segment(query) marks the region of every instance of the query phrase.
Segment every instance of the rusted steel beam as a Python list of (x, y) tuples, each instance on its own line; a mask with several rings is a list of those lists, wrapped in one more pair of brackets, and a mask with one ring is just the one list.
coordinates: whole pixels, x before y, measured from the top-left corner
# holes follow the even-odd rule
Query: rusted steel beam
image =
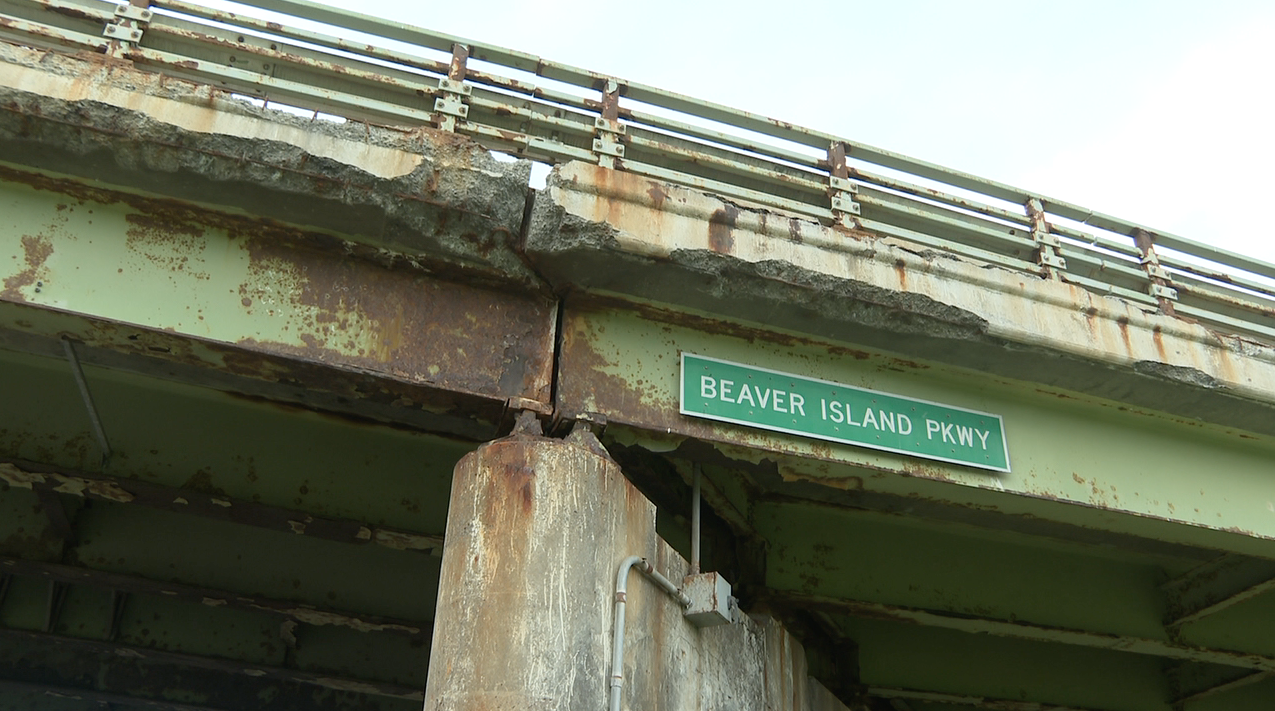
[(1169, 685), (1170, 695), (1175, 711), (1183, 711), (1188, 704), (1260, 682), (1275, 676), (1275, 671), (1256, 671), (1187, 662), (1182, 662), (1168, 666), (1165, 671)]
[(1127, 652), (1180, 660), (1218, 664), (1260, 671), (1275, 671), (1275, 658), (1260, 654), (1229, 650), (1209, 649), (1163, 640), (1040, 625), (873, 602), (828, 597), (791, 592), (767, 591), (762, 598), (767, 603), (865, 618), (1022, 640)]
[(356, 544), (372, 543), (400, 550), (434, 551), (442, 547), (442, 536), (383, 527), (347, 520), (314, 516), (305, 512), (186, 489), (153, 484), (134, 479), (111, 477), (0, 457), (0, 480), (11, 486), (39, 491), (50, 491), (114, 503), (136, 505), (335, 541)]
[(995, 711), (1097, 711), (1096, 709), (1067, 706), (1036, 702), (947, 693), (902, 688), (868, 687), (867, 695), (889, 700), (899, 700), (904, 702), (904, 706), (894, 705), (895, 709), (907, 709), (906, 701), (914, 701), (929, 704), (943, 704)]
[(112, 705), (130, 709), (153, 709), (157, 711), (228, 711), (224, 708), (175, 702), (161, 699), (152, 699), (136, 696), (67, 686), (0, 679), (0, 693), (6, 692), (39, 695), (59, 700), (80, 701), (101, 704), (103, 709), (109, 710)]
[(58, 494), (51, 489), (45, 488), (34, 490), (53, 533), (64, 542), (70, 542), (74, 536), (73, 526), (68, 517)]
[[(368, 374), (403, 392), (389, 400), (444, 413), (458, 397), (501, 404), (513, 397), (549, 402), (555, 301), (517, 254), (517, 236), (526, 201), (525, 168), (501, 168), (485, 151), (466, 141), (430, 142), (427, 135), (325, 126), (322, 131), (253, 120), (254, 129), (296, 140), (278, 140), (263, 154), (257, 138), (187, 130), (184, 126), (218, 117), (217, 107), (193, 109), (210, 97), (187, 85), (190, 102), (154, 115), (91, 100), (93, 116), (66, 110), (65, 87), (53, 82), (45, 94), (17, 93), (0, 107), (0, 125), (29, 122), (32, 130), (11, 141), (32, 168), (90, 168), (69, 146), (91, 145), (105, 153), (145, 147), (137, 169), (70, 179), (13, 167), (0, 168), (0, 190), (39, 195), (4, 215), (13, 253), (22, 255), (1, 275), (0, 302), (66, 309), (84, 316), (182, 335), (188, 343), (161, 358), (174, 361), (192, 353), (210, 358), (218, 370), (250, 370), (245, 354), (276, 357), (316, 371), (302, 381), (321, 389), (333, 378)], [(310, 153), (300, 144), (309, 141), (366, 154), (368, 163), (349, 164)], [(96, 255), (71, 235), (93, 234), (110, 249)], [(143, 285), (173, 294), (172, 298), (129, 298)], [(62, 218), (71, 221), (57, 235), (43, 228)], [(177, 182), (163, 176), (179, 166), (190, 173)], [(230, 357), (208, 352), (208, 342), (232, 350)], [(267, 368), (248, 376), (270, 380), (276, 374)]]
[[(81, 33), (82, 24), (68, 21), (100, 10), (75, 8), (67, 17), (42, 17), (48, 24), (6, 17), (5, 32), (16, 41), (38, 45), (62, 45), (120, 55), (170, 77), (193, 77), (234, 91), (295, 101), (306, 108), (336, 110), (351, 118), (412, 125), (429, 121), (416, 98), (438, 93), (420, 72), (457, 74), (435, 63), (286, 28), (276, 22), (260, 23), (237, 14), (213, 12), (170, 0), (160, 5), (193, 16), (179, 22), (158, 15), (148, 21), (148, 36), (163, 35), (164, 51)], [(994, 211), (996, 202), (1020, 203), (1035, 198), (1051, 216), (1078, 221), (1109, 234), (1155, 234), (1136, 224), (1053, 199), (1036, 198), (1024, 191), (780, 121), (636, 84), (626, 85), (628, 98), (683, 114), (680, 118), (649, 116), (626, 107), (620, 110), (628, 123), (643, 124), (681, 143), (695, 139), (701, 148), (687, 159), (671, 148), (660, 149), (648, 160), (677, 168), (666, 171), (675, 182), (693, 185), (707, 173), (703, 165), (730, 146), (753, 155), (743, 176), (721, 185), (719, 191), (752, 192), (762, 199), (785, 193), (792, 161), (812, 169), (809, 157), (777, 145), (775, 140), (735, 137), (689, 125), (706, 119), (818, 149), (833, 144), (852, 150), (857, 163), (867, 163), (945, 185), (943, 203), (975, 202), (949, 193), (971, 191), (979, 195), (973, 212)], [(575, 155), (579, 147), (563, 138), (557, 124), (546, 119), (570, 106), (582, 118), (608, 118), (606, 102), (581, 101), (568, 93), (496, 75), (482, 82), (507, 90), (484, 98), (494, 109), (466, 120), (465, 133), (483, 137), (489, 147), (507, 150), (511, 143), (538, 155), (561, 160)], [(472, 46), (476, 58), (511, 69), (527, 71), (585, 89), (618, 82), (606, 76), (479, 43)], [(398, 25), (378, 24), (325, 8), (318, 14), (343, 27), (366, 27), (388, 38), (412, 37), (444, 52), (453, 47), (457, 38)], [(1157, 238), (1167, 247), (1264, 275), (1274, 274), (1272, 265), (1161, 233)], [(539, 120), (516, 140), (509, 138), (511, 108)], [(935, 240), (939, 248), (958, 253), (966, 243), (960, 234)], [(315, 18), (316, 5), (268, 2), (306, 17)], [(937, 212), (932, 201), (924, 201), (909, 210), (921, 214)], [(1165, 277), (1151, 276), (1153, 294), (1169, 288), (1154, 282)], [(508, 108), (497, 100), (514, 99), (522, 106)], [(633, 163), (620, 161), (621, 169), (640, 170)], [(241, 27), (257, 31), (245, 42)], [(379, 59), (377, 65), (357, 59), (353, 55)], [(221, 26), (194, 21), (197, 17), (211, 19)], [(298, 38), (311, 46), (306, 48), (287, 41)], [(245, 63), (242, 57), (251, 51), (256, 61)], [(1073, 247), (1086, 250), (1090, 238)], [(1090, 287), (1102, 294), (1103, 282)], [(1171, 297), (1156, 296), (1167, 304)]]
[(57, 581), (48, 581), (45, 617), (43, 628), (44, 632), (51, 632), (56, 626), (61, 613), (67, 590), (65, 584)]
[(1139, 227), (1132, 230), (1131, 235), (1140, 255), (1140, 263), (1150, 282), (1149, 293), (1157, 300), (1163, 312), (1169, 315), (1174, 315), (1174, 301), (1177, 297), (1177, 291), (1171, 287), (1171, 275), (1162, 268), (1155, 250), (1155, 234)]
[(332, 625), (367, 632), (388, 632), (422, 638), (428, 637), (432, 631), (432, 622), (412, 621), (338, 610), (241, 594), (236, 592), (158, 581), (142, 577), (73, 566), (5, 557), (0, 557), (0, 574), (40, 578), (59, 585), (84, 585), (118, 592), (157, 595), (167, 598), (199, 603), (212, 607), (226, 607), (277, 614), (288, 619), (315, 626)]
[[(906, 498), (891, 494), (863, 491), (842, 491), (816, 484), (805, 484), (791, 487), (803, 496), (769, 493), (757, 498), (757, 502), (803, 505), (818, 505), (855, 510), (909, 515), (920, 519), (950, 524), (969, 525), (1030, 537), (1081, 545), (1098, 549), (1118, 549), (1140, 555), (1202, 562), (1217, 553), (1213, 550), (1119, 532), (1113, 532), (1066, 522), (1057, 522), (977, 509), (971, 506), (953, 506), (934, 499)], [(767, 472), (767, 481), (772, 481), (779, 475)]]
[(1220, 557), (1162, 585), (1168, 605), (1166, 624), (1171, 630), (1179, 630), (1185, 625), (1198, 621), (1267, 592), (1275, 589), (1275, 561), (1252, 558), (1232, 554)]
[(255, 664), (249, 662), (84, 639), (46, 633), (11, 629), (0, 629), (0, 639), (33, 648), (53, 648), (75, 656), (125, 659), (214, 672), (236, 676), (299, 684), (345, 692), (399, 699), (420, 703), (423, 699), (423, 690), (392, 683), (344, 678), (337, 675)]
[(55, 359), (64, 359), (63, 334), (75, 338), (80, 359), (84, 364), (199, 386), (267, 402), (299, 406), (365, 422), (455, 436), (481, 443), (498, 436), (507, 400), (460, 392), (453, 388), (421, 387), (408, 382), (380, 377), (377, 373), (337, 369), (327, 364), (249, 350), (243, 347), (86, 315), (52, 310), (38, 305), (7, 302), (0, 297), (0, 348)]
[[(593, 412), (608, 419), (612, 429), (634, 428), (665, 442), (674, 436), (749, 453), (732, 458), (771, 463), (765, 480), (753, 478), (773, 492), (847, 502), (877, 497), (901, 503), (910, 514), (914, 502), (999, 527), (1103, 545), (1111, 541), (1138, 550), (1205, 560), (1189, 548), (1257, 552), (1272, 522), (1235, 503), (1246, 490), (1247, 476), (1261, 476), (1261, 458), (1245, 430), (1236, 431), (1234, 444), (1191, 444), (1178, 434), (1197, 424), (1171, 416), (1152, 420), (1164, 435), (1142, 429), (1140, 439), (1169, 444), (1148, 448), (1149, 463), (1183, 475), (1149, 481), (1104, 459), (1093, 461), (1066, 441), (1091, 441), (1094, 449), (1126, 447), (1136, 417), (1152, 414), (1135, 410), (1117, 415), (1130, 427), (1128, 435), (1095, 424), (1096, 414), (1111, 404), (1042, 387), (1015, 419), (1016, 432), (1051, 433), (1050, 447), (1021, 447), (1012, 432), (1010, 448), (1017, 472), (992, 480), (970, 480), (968, 473), (948, 464), (842, 446), (751, 427), (698, 421), (681, 413), (679, 351), (709, 353), (753, 366), (845, 382), (869, 383), (887, 393), (890, 388), (920, 388), (930, 399), (958, 404), (971, 395), (961, 381), (969, 378), (943, 365), (776, 332), (736, 322), (710, 319), (647, 304), (572, 295), (565, 301), (556, 399), (561, 413)], [(967, 404), (983, 403), (986, 411), (1018, 406), (1009, 397), (1009, 382), (996, 378), (1000, 364), (1015, 370), (1020, 366), (977, 345), (977, 338), (954, 337), (948, 351), (981, 352), (986, 387)], [(1186, 460), (1195, 457), (1231, 462), (1209, 488), (1192, 487)], [(1161, 401), (1171, 389), (1130, 380), (1130, 387)], [(1200, 411), (1211, 424), (1228, 424), (1219, 403), (1206, 403)], [(1086, 363), (1074, 368), (1064, 358), (1059, 367), (1087, 380), (1097, 375)], [(1255, 405), (1247, 426), (1272, 420), (1255, 412), (1269, 407)], [(1056, 406), (1065, 397), (1077, 408)]]
[(1275, 676), (1275, 672), (1267, 671), (1263, 672), (1259, 671), (1249, 673), (1233, 680), (1203, 689), (1174, 700), (1174, 711), (1184, 711), (1188, 704), (1260, 682), (1267, 680)]

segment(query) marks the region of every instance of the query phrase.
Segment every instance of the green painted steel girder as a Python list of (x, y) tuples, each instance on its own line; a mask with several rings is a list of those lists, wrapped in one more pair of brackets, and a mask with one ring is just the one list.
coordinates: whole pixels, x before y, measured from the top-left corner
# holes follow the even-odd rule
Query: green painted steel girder
[[(710, 441), (744, 468), (768, 460), (769, 488), (830, 500), (861, 501), (877, 494), (953, 505), (975, 512), (1004, 514), (1008, 527), (1040, 521), (1170, 543), (1275, 558), (1275, 500), (1263, 496), (1275, 445), (1269, 437), (1137, 409), (1102, 399), (980, 375), (976, 372), (906, 359), (855, 346), (783, 334), (733, 321), (720, 321), (652, 309), (645, 313), (569, 303), (563, 321), (563, 346), (558, 405), (565, 412), (592, 413), (648, 433), (656, 449), (668, 450), (691, 438)], [(679, 413), (679, 354), (686, 351), (755, 366), (998, 414), (1004, 419), (1013, 471), (1002, 474), (684, 416)]]

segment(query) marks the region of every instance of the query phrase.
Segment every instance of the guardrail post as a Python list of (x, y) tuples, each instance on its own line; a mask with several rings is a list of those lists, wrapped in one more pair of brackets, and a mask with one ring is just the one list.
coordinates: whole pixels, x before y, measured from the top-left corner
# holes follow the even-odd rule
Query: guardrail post
[(1032, 197), (1026, 203), (1026, 212), (1032, 224), (1031, 231), (1031, 237), (1036, 246), (1036, 263), (1041, 266), (1043, 274), (1049, 278), (1058, 278), (1057, 271), (1066, 271), (1066, 261), (1061, 255), (1061, 245), (1057, 236), (1051, 231), (1042, 202), (1039, 198)]
[(467, 74), (467, 61), (469, 57), (469, 47), (458, 43), (453, 45), (452, 57), (447, 77), (440, 78), (438, 87), (440, 95), (434, 100), (435, 124), (439, 130), (454, 131), (457, 118), (466, 119), (468, 115), (468, 106), (465, 101), (472, 93), (472, 86), (465, 81)]
[(595, 119), (595, 137), (592, 144), (592, 150), (597, 156), (599, 165), (609, 168), (616, 168), (617, 159), (623, 159), (625, 147), (623, 141), (626, 132), (625, 127), (618, 121), (620, 86), (615, 79), (607, 79), (602, 89), (601, 116)]
[(860, 226), (854, 216), (859, 216), (861, 209), (859, 203), (854, 200), (858, 187), (856, 183), (849, 179), (849, 170), (846, 160), (846, 146), (844, 142), (837, 141), (830, 144), (828, 151), (829, 181), (828, 193), (835, 222), (848, 229), (856, 229)]
[(130, 47), (140, 42), (143, 32), (153, 15), (148, 0), (132, 0), (128, 3), (115, 6), (114, 13), (114, 20), (105, 24), (103, 36), (113, 39), (106, 53), (111, 57), (122, 58)]
[(1177, 300), (1177, 290), (1171, 287), (1172, 278), (1168, 271), (1160, 264), (1154, 248), (1154, 235), (1140, 228), (1133, 231), (1132, 236), (1141, 256), (1140, 261), (1143, 270), (1148, 276), (1150, 281), (1149, 294), (1156, 298), (1162, 311), (1170, 316), (1174, 314), (1173, 301)]

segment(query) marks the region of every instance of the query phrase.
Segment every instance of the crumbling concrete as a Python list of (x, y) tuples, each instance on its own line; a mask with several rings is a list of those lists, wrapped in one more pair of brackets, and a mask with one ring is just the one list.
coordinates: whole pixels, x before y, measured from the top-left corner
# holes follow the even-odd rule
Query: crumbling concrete
[(475, 276), (538, 286), (538, 278), (522, 263), (515, 248), (524, 212), (530, 162), (500, 162), (469, 139), (427, 128), (398, 128), (306, 118), (254, 106), (213, 87), (135, 70), (128, 64), (90, 56), (72, 56), (0, 44), (0, 154), (13, 163), (233, 212), (242, 212), (328, 233), (408, 257), (432, 271), (462, 271)]
[(1222, 335), (1203, 326), (1113, 296), (1096, 294), (1076, 285), (938, 253), (904, 241), (863, 232), (851, 233), (632, 174), (573, 162), (556, 168), (534, 203), (526, 239), (527, 257), (560, 294), (583, 290), (644, 300), (811, 338), (838, 341), (1076, 391), (1187, 417), (1275, 435), (1275, 347), (1242, 337)]

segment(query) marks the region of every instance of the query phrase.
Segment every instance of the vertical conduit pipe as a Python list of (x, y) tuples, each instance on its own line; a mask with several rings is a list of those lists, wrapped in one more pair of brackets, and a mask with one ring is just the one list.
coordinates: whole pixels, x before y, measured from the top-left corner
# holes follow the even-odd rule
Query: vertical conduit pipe
[(609, 711), (620, 711), (623, 679), (623, 655), (625, 624), (625, 608), (627, 592), (627, 578), (631, 569), (635, 567), (645, 576), (674, 598), (685, 608), (689, 606), (691, 601), (671, 581), (654, 569), (650, 563), (640, 556), (632, 555), (622, 560), (617, 573), (614, 608), (614, 621), (612, 667), (609, 697)]
[(691, 541), (691, 558), (689, 574), (696, 575), (700, 573), (700, 542), (701, 520), (700, 516), (701, 502), (701, 486), (702, 466), (696, 462), (694, 469), (692, 496)]
[(111, 456), (112, 452), (85, 377), (72, 340), (64, 337), (62, 341), (67, 358), (71, 366), (73, 376), (81, 393), (82, 399), (88, 413), (93, 430), (101, 450), (101, 467), (104, 471)]

